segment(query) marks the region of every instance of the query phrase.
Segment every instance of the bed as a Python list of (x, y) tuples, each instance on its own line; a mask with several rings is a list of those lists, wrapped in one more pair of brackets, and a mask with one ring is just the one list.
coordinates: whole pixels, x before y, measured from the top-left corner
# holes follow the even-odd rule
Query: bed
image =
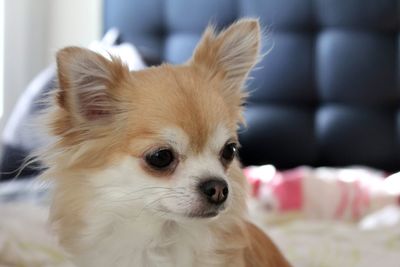
[[(281, 213), (266, 211), (258, 198), (253, 197), (249, 199), (250, 219), (267, 232), (278, 245), (294, 267), (374, 267), (378, 266), (393, 267), (400, 267), (400, 207), (391, 205), (385, 207), (365, 216), (356, 222), (347, 222), (312, 218), (296, 211)], [(20, 181), (0, 183), (0, 267), (72, 267), (63, 251), (58, 245), (47, 222), (49, 197), (49, 189), (46, 185), (30, 179)]]

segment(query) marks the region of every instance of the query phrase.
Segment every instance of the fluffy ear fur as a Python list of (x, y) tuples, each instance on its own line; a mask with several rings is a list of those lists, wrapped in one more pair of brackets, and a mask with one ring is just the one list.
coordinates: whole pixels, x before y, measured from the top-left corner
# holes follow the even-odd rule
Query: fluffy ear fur
[(122, 64), (119, 59), (113, 58), (109, 60), (98, 54), (87, 49), (76, 47), (68, 47), (61, 50), (57, 53), (57, 62), (59, 86), (59, 91), (57, 97), (57, 101), (60, 107), (65, 109), (69, 114), (74, 123), (108, 121), (117, 111), (117, 107), (115, 99), (116, 93), (116, 88), (121, 81), (129, 74), (128, 68)]
[[(209, 71), (211, 71), (211, 75), (221, 75), (224, 79), (227, 88), (231, 90), (240, 90), (247, 77), (250, 70), (256, 64), (259, 57), (260, 43), (260, 26), (258, 20), (254, 19), (242, 19), (217, 35), (213, 26), (209, 26), (205, 31), (202, 38), (197, 47), (192, 58), (192, 64), (196, 64), (205, 68)], [(226, 92), (231, 94), (233, 92)]]

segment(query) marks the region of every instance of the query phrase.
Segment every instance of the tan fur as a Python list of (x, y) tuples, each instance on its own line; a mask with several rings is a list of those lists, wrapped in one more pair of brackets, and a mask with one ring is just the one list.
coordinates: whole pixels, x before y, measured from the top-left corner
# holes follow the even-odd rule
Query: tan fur
[(290, 267), (290, 265), (286, 259), (282, 255), (278, 249), (273, 243), (271, 239), (263, 232), (253, 224), (247, 221), (246, 225), (249, 242), (249, 247), (245, 250), (244, 255), (246, 263), (246, 266), (250, 267), (253, 266), (269, 266)]
[[(245, 95), (242, 88), (249, 72), (258, 59), (260, 32), (258, 20), (243, 20), (217, 35), (211, 26), (207, 29), (191, 60), (187, 64), (179, 66), (164, 65), (130, 73), (120, 60), (114, 58), (110, 61), (88, 50), (80, 48), (67, 48), (58, 53), (57, 57), (60, 89), (56, 92), (53, 104), (47, 115), (47, 123), (49, 131), (56, 139), (53, 145), (43, 151), (41, 157), (49, 168), (43, 176), (54, 177), (56, 186), (51, 219), (56, 228), (61, 244), (73, 254), (80, 252), (79, 241), (86, 223), (82, 220), (88, 204), (95, 197), (86, 174), (98, 172), (118, 162), (126, 156), (141, 158), (148, 149), (162, 142), (162, 129), (169, 126), (181, 129), (190, 137), (190, 154), (198, 154), (202, 152), (217, 126), (223, 124), (229, 131), (232, 137), (237, 138), (236, 128), (242, 121), (242, 106)], [(235, 206), (215, 223), (210, 223), (210, 230), (219, 237), (215, 256), (222, 257), (226, 266), (267, 266), (284, 267), (289, 265), (271, 241), (257, 228), (245, 220), (246, 207), (245, 196), (246, 181), (240, 169), (238, 161), (234, 161), (226, 170), (227, 174), (239, 188), (239, 192), (234, 202)], [(163, 178), (143, 168), (150, 175), (156, 178)], [(81, 87), (87, 89), (83, 94), (79, 91)]]

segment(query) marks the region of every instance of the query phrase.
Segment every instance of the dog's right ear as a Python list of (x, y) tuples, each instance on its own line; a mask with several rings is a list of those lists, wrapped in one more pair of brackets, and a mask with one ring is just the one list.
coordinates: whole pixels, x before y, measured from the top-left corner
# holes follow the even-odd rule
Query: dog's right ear
[(61, 50), (57, 53), (57, 67), (59, 86), (59, 90), (56, 97), (58, 105), (69, 113), (69, 117), (73, 120), (73, 123), (80, 123), (106, 121), (111, 118), (118, 110), (118, 94), (117, 90), (119, 83), (129, 76), (129, 69), (117, 58), (111, 57), (111, 61), (99, 54), (85, 48), (73, 47), (68, 47)]

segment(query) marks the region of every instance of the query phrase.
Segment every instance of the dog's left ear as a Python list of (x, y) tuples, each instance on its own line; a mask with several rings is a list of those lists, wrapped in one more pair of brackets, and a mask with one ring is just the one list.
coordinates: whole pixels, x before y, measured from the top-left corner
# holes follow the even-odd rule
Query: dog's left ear
[(214, 27), (210, 26), (206, 29), (201, 40), (198, 45), (190, 62), (203, 67), (213, 75), (219, 75), (223, 78), (227, 88), (240, 90), (248, 75), (253, 66), (257, 63), (260, 51), (260, 26), (257, 19), (242, 19), (237, 22), (218, 34), (215, 33)]

